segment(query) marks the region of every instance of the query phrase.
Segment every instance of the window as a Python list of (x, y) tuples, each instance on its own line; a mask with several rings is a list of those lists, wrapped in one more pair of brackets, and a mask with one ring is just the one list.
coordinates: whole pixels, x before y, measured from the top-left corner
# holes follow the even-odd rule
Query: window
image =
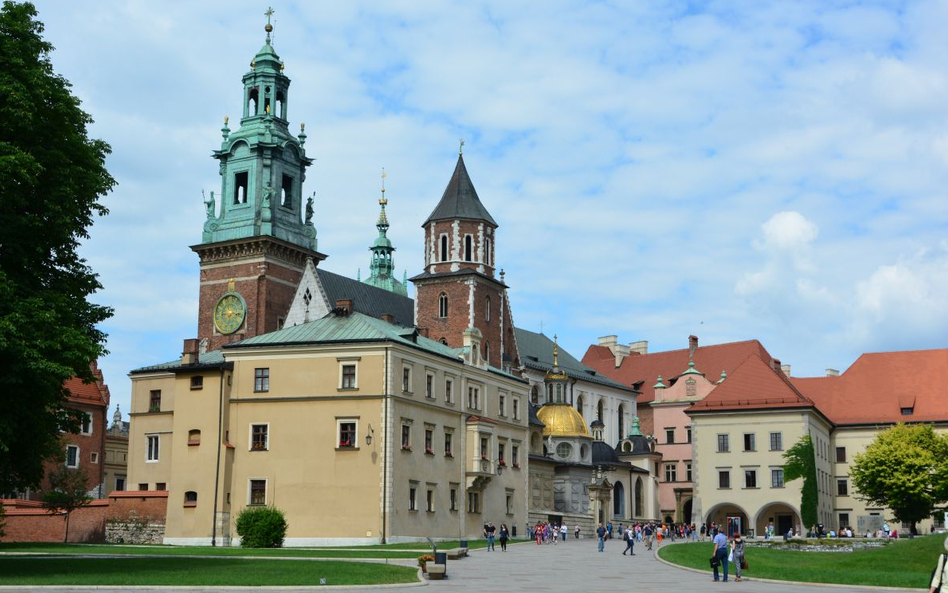
[(489, 296), (485, 296), (485, 320), (488, 324), (491, 319), (491, 301)]
[(450, 488), (449, 495), (449, 509), (452, 511), (458, 511), (458, 487), (459, 486), (452, 484)]
[(413, 486), (410, 486), (409, 491), (408, 511), (417, 511), (417, 487)]
[(512, 403), (513, 420), (520, 420), (519, 402), (519, 398), (513, 398)]
[(486, 437), (481, 437), (480, 442), (480, 454), (482, 459), (489, 459), (489, 439)]
[(483, 262), (488, 265), (491, 265), (492, 260), (491, 241), (489, 238), (484, 238), (484, 253)]
[(505, 403), (505, 396), (501, 394), (501, 395), (498, 396), (499, 414), (501, 416), (506, 416)]
[(445, 381), (445, 402), (451, 404), (449, 403), (453, 403), (453, 380), (446, 378)]
[(677, 463), (667, 463), (664, 465), (665, 481), (668, 482), (677, 482)]
[(446, 430), (444, 436), (444, 455), (449, 457), (453, 457), (453, 433)]
[(717, 434), (717, 452), (729, 452), (729, 435), (725, 434)]
[(84, 413), (82, 423), (81, 429), (81, 433), (85, 435), (92, 435), (92, 417), (90, 414)]
[(782, 433), (778, 432), (770, 432), (770, 451), (778, 451), (783, 450), (782, 441)]
[(465, 235), (464, 240), (464, 260), (469, 262), (473, 260), (473, 237), (470, 235)]
[(356, 374), (356, 365), (352, 363), (347, 364), (343, 364), (342, 368), (341, 389), (357, 389)]
[(467, 512), (472, 513), (480, 513), (479, 504), (479, 496), (478, 492), (470, 491), (468, 493), (468, 505)]
[(686, 426), (686, 443), (692, 443), (692, 427), (688, 426), (687, 428)]
[(730, 472), (727, 470), (718, 470), (719, 482), (719, 489), (730, 489)]
[(914, 414), (914, 407), (902, 407), (901, 410), (901, 415), (906, 416), (910, 416)]
[(345, 420), (343, 421), (338, 421), (338, 448), (356, 448), (358, 444), (357, 439), (357, 425), (355, 421), (349, 420)]
[(253, 451), (263, 451), (268, 450), (268, 424), (251, 424), (251, 445), (250, 449)]
[(689, 482), (693, 482), (693, 475), (692, 462), (685, 462), (685, 481)]
[(539, 404), (539, 391), (538, 386), (534, 385), (531, 391), (531, 400), (533, 404)]
[(433, 444), (433, 429), (427, 428), (425, 430), (425, 453), (434, 455)]
[(161, 390), (151, 390), (150, 393), (149, 408), (148, 412), (159, 412), (161, 407)]
[(506, 466), (505, 453), (505, 444), (501, 443), (498, 446), (498, 463), (501, 465)]
[(484, 346), (484, 355), (483, 357), (486, 363), (489, 363), (490, 357), (490, 343), (489, 341), (485, 341)]
[[(248, 199), (247, 192), (249, 177), (249, 172), (237, 172), (234, 177), (234, 205), (246, 204)], [(256, 97), (255, 93), (252, 97)]]
[(506, 514), (509, 515), (513, 514), (513, 491), (507, 491), (505, 500), (505, 504)]
[(199, 375), (190, 377), (190, 390), (199, 390), (203, 389), (203, 376)]
[(567, 458), (570, 456), (572, 449), (571, 445), (567, 443), (559, 443), (556, 448), (556, 452), (559, 457), (563, 458)]
[(269, 368), (256, 368), (254, 376), (254, 392), (269, 392)]
[(837, 479), (837, 496), (848, 496), (848, 479)]
[(401, 440), (401, 444), (402, 450), (411, 451), (411, 427), (407, 424), (402, 424)]
[(836, 447), (836, 463), (846, 463), (846, 447)]
[(146, 483), (139, 483), (138, 486), (138, 490), (141, 491), (148, 491), (148, 484)]
[(434, 382), (435, 378), (433, 374), (427, 372), (426, 377), (426, 381), (425, 394), (428, 399), (435, 399)]
[(412, 369), (408, 366), (403, 367), (402, 382), (402, 390), (407, 393), (411, 393), (412, 380), (411, 373)]
[(519, 459), (519, 447), (516, 445), (512, 445), (511, 450), (511, 462), (514, 468), (520, 468)]
[(839, 521), (838, 519), (840, 529), (847, 528), (850, 526), (849, 517), (849, 513), (839, 513)]
[(282, 175), (281, 196), (281, 206), (291, 208), (293, 202), (292, 198), (293, 194), (293, 178), (285, 174)]
[(188, 437), (188, 446), (196, 446), (200, 445), (201, 437), (201, 431), (198, 429), (189, 430)]
[(468, 409), (479, 409), (479, 388), (477, 387), (469, 386), (468, 393)]
[(675, 442), (675, 432), (673, 428), (669, 429), (665, 429), (666, 437), (666, 443), (669, 444), (674, 444)]
[(749, 469), (744, 471), (745, 484), (745, 488), (757, 488), (757, 474), (756, 470), (751, 470)]
[(442, 292), (439, 296), (439, 318), (446, 318), (448, 315), (448, 298), (446, 294)]
[(266, 491), (267, 483), (265, 479), (251, 479), (249, 482), (249, 498), (248, 505), (266, 505)]
[(448, 250), (448, 237), (445, 233), (440, 236), (440, 261), (444, 262), (448, 260), (449, 255)]
[(156, 490), (158, 491), (162, 491), (167, 490), (167, 488), (166, 483), (162, 482), (157, 482), (156, 485)]
[(124, 491), (126, 488), (126, 476), (116, 476), (115, 481), (115, 491)]
[(80, 451), (78, 446), (73, 445), (68, 445), (66, 448), (66, 467), (71, 468), (77, 468), (79, 465), (79, 455)]
[(184, 507), (192, 507), (197, 506), (197, 491), (186, 491), (184, 497)]
[(743, 436), (744, 451), (756, 451), (756, 435), (752, 433), (745, 433)]
[(434, 501), (434, 489), (428, 488), (426, 492), (426, 511), (430, 513), (435, 512)]
[(784, 469), (771, 469), (772, 483), (772, 488), (784, 488)]
[(147, 441), (147, 453), (146, 462), (155, 462), (159, 460), (159, 435), (149, 435), (146, 437)]

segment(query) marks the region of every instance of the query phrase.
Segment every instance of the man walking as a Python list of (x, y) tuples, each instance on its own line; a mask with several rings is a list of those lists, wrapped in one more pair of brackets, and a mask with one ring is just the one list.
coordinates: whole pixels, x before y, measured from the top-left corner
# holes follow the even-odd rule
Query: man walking
[(607, 531), (600, 522), (596, 532), (598, 539), (598, 552), (604, 552), (604, 544), (605, 538)]
[[(713, 538), (713, 557), (717, 560), (719, 564), (723, 565), (723, 582), (728, 582), (728, 547), (727, 538), (722, 531), (718, 531)], [(719, 579), (719, 568), (716, 564), (713, 568), (713, 581), (717, 582)]]
[(560, 525), (561, 538), (564, 543), (567, 539), (568, 532), (568, 528), (565, 522)]
[(491, 521), (484, 528), (484, 535), (487, 541), (487, 551), (494, 551), (494, 547), (495, 533), (496, 529)]
[(652, 550), (653, 526), (651, 523), (647, 523), (644, 529), (645, 543), (647, 550)]
[(634, 556), (634, 550), (635, 532), (631, 524), (624, 533), (624, 537), (627, 545), (625, 550), (621, 554), (625, 555), (627, 550), (631, 556)]

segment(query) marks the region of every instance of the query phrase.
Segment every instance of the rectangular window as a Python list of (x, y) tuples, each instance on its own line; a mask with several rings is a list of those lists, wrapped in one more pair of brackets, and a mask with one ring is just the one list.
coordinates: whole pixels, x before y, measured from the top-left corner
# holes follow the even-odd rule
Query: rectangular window
[(81, 433), (85, 435), (92, 435), (92, 416), (89, 414), (84, 414), (82, 422)]
[(249, 180), (249, 173), (245, 171), (246, 172), (241, 172), (235, 173), (234, 180), (234, 190), (233, 203), (236, 205), (247, 203), (248, 195), (247, 193)]
[(511, 450), (511, 462), (513, 467), (517, 468), (520, 466), (519, 461), (519, 447), (516, 445), (512, 445)]
[(251, 424), (251, 451), (263, 451), (268, 450), (268, 424)]
[(266, 505), (266, 490), (267, 482), (263, 479), (251, 479), (249, 482), (249, 505)]
[(66, 449), (66, 467), (71, 468), (77, 468), (79, 464), (79, 448), (74, 445), (68, 445)]
[(458, 511), (458, 489), (457, 485), (452, 485), (449, 492), (449, 502), (451, 511)]
[(677, 463), (666, 463), (664, 467), (665, 475), (665, 482), (677, 482)]
[(402, 427), (401, 438), (401, 442), (402, 450), (411, 451), (411, 427), (407, 424), (403, 424)]
[(147, 441), (147, 454), (146, 461), (151, 462), (155, 462), (159, 460), (159, 448), (160, 444), (158, 435), (149, 435), (146, 437)]
[(848, 528), (850, 526), (849, 517), (849, 513), (839, 513), (839, 527), (840, 529), (844, 528)]
[(190, 377), (190, 390), (199, 390), (203, 389), (203, 376), (199, 375)]
[(453, 381), (450, 379), (445, 379), (445, 403), (453, 403)]
[(772, 488), (784, 488), (784, 469), (771, 469), (772, 481)]
[(836, 463), (846, 463), (846, 447), (836, 447)]
[(433, 445), (433, 429), (425, 428), (425, 452), (428, 454), (434, 454)]
[(770, 432), (770, 451), (779, 451), (783, 450), (782, 441), (782, 432)]
[(161, 390), (151, 390), (150, 393), (149, 408), (148, 412), (159, 412), (161, 408)]
[(507, 515), (513, 515), (513, 493), (508, 491), (506, 494), (506, 502), (505, 506)]
[(914, 414), (914, 407), (902, 407), (901, 410), (901, 415), (906, 416), (910, 416)]
[(499, 395), (498, 398), (499, 414), (501, 417), (506, 416), (505, 403), (505, 395)]
[(469, 386), (468, 393), (468, 408), (476, 410), (479, 409), (479, 388), (477, 387)]
[(453, 456), (453, 452), (452, 448), (453, 444), (453, 433), (446, 431), (444, 435), (444, 452), (445, 456), (451, 457)]
[(434, 382), (435, 378), (434, 375), (430, 373), (426, 375), (426, 397), (433, 400), (436, 396), (434, 389)]
[(505, 454), (505, 444), (501, 443), (498, 446), (498, 462), (502, 465), (506, 465)]
[(256, 368), (254, 376), (254, 392), (269, 392), (269, 368)]
[(408, 511), (417, 511), (417, 486), (410, 486), (409, 490)]
[(692, 443), (692, 427), (688, 426), (687, 428), (686, 426), (686, 443)]
[(97, 464), (99, 459), (98, 457), (98, 453), (96, 452), (92, 452), (91, 455), (91, 463), (96, 464)]
[(468, 506), (467, 513), (480, 513), (479, 501), (479, 497), (478, 492), (470, 491), (468, 493)]
[(342, 364), (342, 374), (341, 389), (357, 389), (356, 372), (356, 364)]
[(745, 484), (745, 488), (757, 488), (757, 474), (756, 470), (744, 470)]
[(481, 437), (480, 442), (480, 454), (482, 459), (489, 459), (489, 441), (487, 437)]
[(115, 481), (115, 491), (124, 491), (126, 488), (126, 476), (116, 476)]
[(685, 462), (685, 481), (689, 482), (693, 481), (693, 471), (691, 462)]
[(157, 482), (156, 485), (156, 490), (158, 491), (162, 491), (167, 490), (167, 488), (166, 483), (162, 482)]
[(719, 489), (730, 489), (730, 472), (727, 470), (718, 470), (719, 478)]
[(837, 479), (837, 496), (848, 496), (848, 479)]
[(138, 490), (141, 491), (148, 491), (148, 484), (146, 483), (139, 483), (138, 486)]
[(338, 448), (353, 448), (357, 447), (357, 426), (355, 421), (339, 421), (338, 426)]
[(756, 435), (752, 433), (745, 433), (743, 436), (744, 451), (756, 451)]
[(729, 434), (717, 434), (717, 452), (729, 452)]
[(675, 432), (673, 428), (670, 429), (666, 428), (665, 431), (666, 440), (666, 444), (675, 444)]
[(406, 366), (407, 367), (403, 367), (402, 382), (402, 388), (403, 392), (407, 393), (411, 393), (411, 387), (412, 383), (411, 378), (411, 368)]
[[(292, 208), (293, 202), (293, 178), (284, 174), (282, 175), (281, 196), (281, 206), (288, 208)], [(281, 117), (279, 113), (276, 116)]]
[(519, 402), (519, 398), (513, 398), (512, 402), (513, 420), (519, 420), (520, 418)]
[(435, 512), (434, 501), (434, 489), (428, 488), (426, 492), (426, 511), (430, 513)]

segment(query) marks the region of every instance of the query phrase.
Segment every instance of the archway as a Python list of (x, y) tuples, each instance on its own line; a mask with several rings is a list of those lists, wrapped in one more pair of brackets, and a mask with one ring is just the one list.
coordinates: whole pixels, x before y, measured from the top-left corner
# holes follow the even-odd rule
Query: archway
[(620, 481), (616, 481), (613, 490), (613, 518), (624, 518), (625, 515), (624, 510), (624, 486)]
[(755, 535), (760, 536), (765, 534), (768, 526), (772, 524), (774, 528), (774, 535), (781, 535), (785, 534), (792, 528), (795, 533), (801, 528), (802, 522), (799, 511), (792, 505), (782, 502), (774, 502), (764, 506), (758, 511), (754, 522), (754, 526), (756, 530)]
[(634, 517), (644, 517), (643, 500), (644, 499), (643, 492), (643, 482), (641, 477), (637, 477), (634, 489), (634, 507), (632, 510)]
[(730, 537), (735, 533), (739, 532), (746, 535), (748, 530), (754, 528), (748, 524), (748, 515), (743, 508), (736, 504), (728, 502), (724, 502), (714, 506), (708, 511), (703, 520), (708, 525), (713, 522), (720, 529), (726, 529), (725, 534)]
[(683, 503), (682, 508), (682, 519), (685, 524), (692, 524), (693, 503), (693, 499), (689, 499)]

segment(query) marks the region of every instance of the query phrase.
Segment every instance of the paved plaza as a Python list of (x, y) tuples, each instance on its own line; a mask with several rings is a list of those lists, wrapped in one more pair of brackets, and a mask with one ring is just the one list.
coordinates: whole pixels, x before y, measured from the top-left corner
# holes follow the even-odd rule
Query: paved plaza
[[(473, 550), (467, 559), (448, 562), (448, 579), (421, 585), (403, 585), (380, 587), (345, 587), (345, 591), (418, 590), (434, 592), (474, 592), (478, 593), (532, 591), (579, 593), (587, 591), (622, 591), (626, 593), (667, 593), (671, 591), (701, 592), (727, 590), (774, 593), (848, 593), (880, 590), (871, 588), (756, 582), (750, 572), (745, 573), (745, 582), (712, 583), (710, 575), (666, 565), (658, 560), (640, 544), (636, 544), (636, 556), (623, 556), (624, 542), (616, 540), (607, 542), (604, 553), (598, 553), (595, 539), (571, 539), (566, 543), (538, 546), (532, 543), (510, 545), (507, 552), (478, 550)], [(296, 591), (312, 591), (314, 588), (284, 587), (266, 589), (254, 587), (43, 587), (31, 589), (48, 593), (62, 593), (94, 590), (99, 593), (117, 593), (127, 591), (142, 593), (173, 591), (177, 593), (196, 593), (208, 591), (235, 593), (250, 593), (265, 590)], [(23, 587), (0, 587), (0, 591), (27, 590)], [(413, 561), (390, 561), (395, 564), (413, 564)], [(710, 557), (711, 544), (707, 543)]]

